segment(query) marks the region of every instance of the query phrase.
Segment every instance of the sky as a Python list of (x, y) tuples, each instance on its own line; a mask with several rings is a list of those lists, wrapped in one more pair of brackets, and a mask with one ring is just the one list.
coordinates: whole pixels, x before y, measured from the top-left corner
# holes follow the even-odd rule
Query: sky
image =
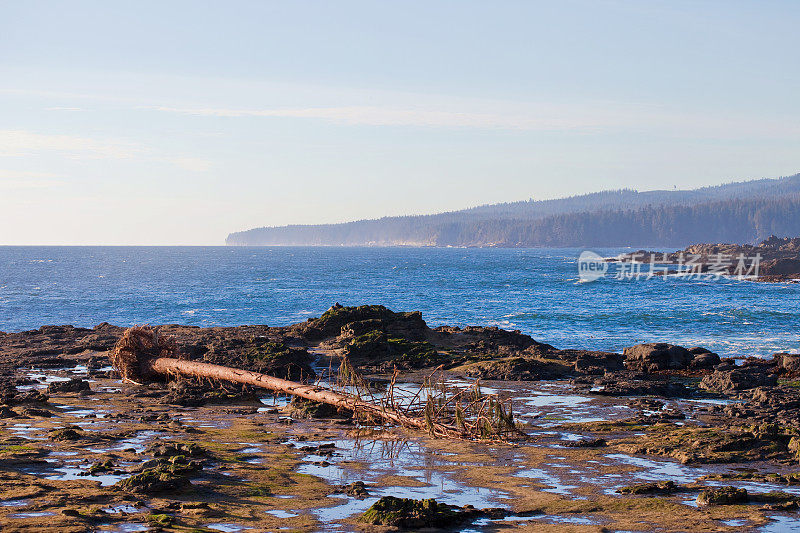
[(432, 213), (497, 202), (552, 198), (615, 188), (682, 189), (800, 172), (800, 1), (717, 0), (393, 1), (88, 1), (0, 0), (0, 244), (221, 245), (229, 232), (271, 225), (328, 223), (393, 215)]

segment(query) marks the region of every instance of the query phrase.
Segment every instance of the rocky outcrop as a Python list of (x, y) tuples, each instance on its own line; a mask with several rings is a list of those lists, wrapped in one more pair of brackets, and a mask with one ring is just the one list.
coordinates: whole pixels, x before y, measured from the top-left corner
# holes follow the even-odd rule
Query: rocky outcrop
[(438, 529), (442, 528), (451, 529), (455, 526), (469, 520), (485, 516), (500, 518), (509, 513), (501, 509), (490, 509), (478, 510), (471, 506), (460, 507), (437, 502), (435, 499), (418, 500), (385, 496), (380, 499), (359, 517), (358, 521), (374, 525), (389, 526), (403, 530)]
[(660, 370), (677, 369), (684, 369), (692, 362), (695, 356), (685, 348), (680, 346), (663, 343), (645, 343), (626, 348), (622, 351), (625, 358), (625, 366), (630, 369), (651, 372)]
[(747, 503), (748, 499), (748, 493), (746, 489), (728, 486), (719, 488), (712, 488), (704, 490), (698, 495), (697, 502), (700, 505), (726, 505)]
[(704, 377), (700, 384), (700, 388), (710, 391), (720, 393), (726, 393), (759, 387), (772, 386), (777, 385), (777, 378), (771, 371), (772, 369), (766, 365), (750, 365), (745, 367), (728, 370), (718, 370)]
[[(731, 275), (755, 275), (755, 272), (748, 272), (754, 257), (759, 256), (758, 277), (759, 281), (790, 281), (800, 278), (800, 237), (790, 238), (780, 238), (773, 235), (755, 246), (748, 244), (743, 245), (719, 243), (711, 244), (694, 244), (682, 250), (667, 254), (642, 250), (619, 257), (619, 261), (629, 261), (648, 262), (653, 258), (659, 264), (675, 265), (684, 264), (691, 256), (695, 272), (710, 272), (712, 264), (715, 272)], [(739, 258), (744, 258), (743, 269), (739, 263)]]
[(688, 349), (681, 346), (664, 343), (644, 343), (623, 349), (624, 363), (626, 368), (646, 372), (653, 372), (665, 370), (702, 370), (711, 369), (722, 361), (717, 354), (701, 347), (695, 347)]
[(468, 366), (465, 372), (466, 376), (487, 380), (508, 380), (527, 381), (553, 379), (562, 378), (572, 372), (572, 367), (555, 360), (545, 360), (520, 357), (491, 361), (485, 361)]
[(393, 368), (404, 370), (419, 369), (438, 365), (447, 362), (449, 358), (447, 354), (441, 354), (432, 344), (422, 341), (415, 341), (389, 335), (382, 328), (373, 330), (352, 338), (349, 333), (345, 333), (336, 339), (336, 343), (351, 362), (360, 368), (381, 371), (389, 371)]
[(413, 340), (425, 340), (429, 330), (420, 312), (394, 312), (381, 305), (367, 305), (355, 307), (347, 307), (337, 303), (318, 318), (310, 319), (305, 323), (294, 326), (295, 331), (302, 337), (312, 340), (318, 340), (343, 335), (359, 335), (377, 329), (389, 334)]
[(37, 330), (3, 334), (0, 338), (0, 367), (14, 368), (22, 366), (35, 366), (41, 368), (67, 366), (78, 354), (103, 352), (112, 348), (124, 329), (104, 323), (91, 329), (68, 326), (43, 326)]
[(779, 353), (773, 356), (778, 368), (789, 373), (800, 373), (800, 354)]
[(719, 355), (701, 347), (694, 347), (689, 349), (689, 351), (693, 357), (689, 364), (689, 368), (694, 369), (709, 369), (721, 363)]
[(659, 424), (652, 426), (641, 435), (627, 443), (620, 444), (620, 449), (628, 453), (638, 454), (668, 456), (675, 458), (684, 464), (697, 463), (724, 463), (771, 460), (791, 460), (792, 454), (788, 447), (794, 431), (772, 424), (752, 425), (748, 427), (732, 427), (726, 423), (715, 427), (695, 427), (688, 425)]
[(428, 339), (436, 345), (463, 352), (474, 354), (516, 355), (523, 351), (531, 355), (540, 356), (556, 351), (552, 346), (538, 342), (517, 330), (504, 330), (497, 327), (468, 326), (463, 328), (447, 326), (441, 326), (433, 329)]
[(587, 392), (598, 395), (619, 397), (624, 396), (658, 396), (666, 398), (685, 398), (693, 396), (693, 390), (688, 388), (684, 384), (666, 379), (652, 379), (650, 375), (624, 371), (609, 373), (600, 377), (588, 376), (583, 376), (573, 379), (572, 383), (578, 391)]

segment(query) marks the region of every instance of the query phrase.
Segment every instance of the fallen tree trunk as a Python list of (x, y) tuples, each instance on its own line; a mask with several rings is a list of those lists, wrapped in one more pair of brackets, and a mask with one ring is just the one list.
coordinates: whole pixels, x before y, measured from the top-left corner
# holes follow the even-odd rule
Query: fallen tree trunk
[[(463, 420), (463, 416), (457, 424), (442, 423), (433, 408), (433, 403), (429, 400), (423, 416), (409, 415), (394, 407), (393, 391), (387, 396), (391, 399), (385, 404), (368, 402), (353, 394), (335, 391), (325, 387), (300, 383), (246, 370), (177, 358), (178, 346), (174, 339), (162, 336), (153, 328), (136, 326), (127, 330), (108, 354), (114, 367), (125, 381), (138, 384), (159, 377), (184, 376), (244, 384), (327, 404), (363, 416), (411, 428), (422, 429), (437, 437), (473, 439), (498, 439), (507, 428), (510, 412), (498, 419), (505, 425), (494, 429), (485, 416), (470, 427)], [(498, 404), (493, 404), (495, 408), (499, 407), (502, 414), (502, 407)]]
[[(206, 363), (160, 357), (148, 360), (145, 364), (147, 372), (157, 375), (182, 375), (244, 384), (327, 404), (353, 412), (364, 413), (394, 423), (413, 428), (428, 429), (425, 420), (407, 416), (395, 411), (361, 400), (355, 396), (338, 392), (316, 385), (304, 384), (255, 372)], [(450, 427), (443, 427), (438, 429), (457, 432), (457, 428)]]

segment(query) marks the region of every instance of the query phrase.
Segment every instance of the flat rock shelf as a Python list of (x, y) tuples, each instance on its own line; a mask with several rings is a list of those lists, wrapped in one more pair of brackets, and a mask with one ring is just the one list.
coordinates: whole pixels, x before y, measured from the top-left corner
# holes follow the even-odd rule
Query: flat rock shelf
[(495, 395), (511, 405), (515, 424), (526, 437), (508, 442), (435, 437), (426, 431), (352, 417), (352, 413), (239, 384), (178, 377), (139, 384), (124, 382), (109, 363), (108, 354), (125, 330), (105, 323), (92, 330), (62, 326), (0, 336), (0, 495), (0, 527), (5, 531), (388, 531), (425, 528), (465, 531), (786, 531), (800, 526), (800, 466), (798, 356), (783, 353), (766, 359), (731, 360), (701, 348), (655, 343), (633, 346), (622, 353), (559, 349), (516, 332), (491, 327), (429, 328), (419, 313), (397, 313), (380, 306), (334, 307), (318, 318), (288, 327), (245, 326), (226, 328), (160, 326), (158, 332), (175, 340), (177, 356), (185, 360), (233, 367), (313, 384), (335, 386), (344, 356), (358, 375), (362, 397), (378, 401), (391, 391), (398, 402), (437, 390)]

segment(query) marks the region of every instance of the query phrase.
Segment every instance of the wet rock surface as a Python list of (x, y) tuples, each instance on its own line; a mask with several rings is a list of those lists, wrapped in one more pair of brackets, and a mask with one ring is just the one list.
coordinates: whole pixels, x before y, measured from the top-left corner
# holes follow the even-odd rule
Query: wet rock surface
[(724, 393), (761, 387), (777, 385), (777, 376), (771, 373), (771, 369), (765, 365), (759, 364), (741, 368), (737, 368), (726, 370), (718, 370), (704, 377), (699, 386), (706, 390)]
[(47, 393), (79, 393), (88, 391), (92, 391), (88, 381), (78, 378), (73, 378), (67, 381), (62, 381), (50, 383), (47, 388)]
[[(488, 327), (428, 328), (420, 313), (396, 313), (380, 306), (337, 307), (319, 319), (288, 327), (195, 328), (168, 324), (160, 329), (178, 339), (182, 357), (301, 379), (327, 378), (346, 355), (379, 395), (398, 368), (403, 386), (412, 389), (437, 366), (445, 367), (448, 386), (465, 387), (476, 383), (514, 401), (517, 420), (532, 439), (514, 446), (439, 440), (401, 429), (362, 426), (339, 413), (240, 387), (182, 379), (139, 385), (122, 383), (108, 366), (104, 353), (123, 331), (106, 323), (92, 329), (58, 326), (0, 336), (0, 488), (0, 526), (3, 530), (102, 531), (124, 526), (175, 531), (221, 527), (271, 531), (286, 527), (297, 530), (382, 531), (392, 527), (453, 529), (455, 521), (476, 530), (542, 529), (557, 525), (624, 530), (726, 530), (719, 520), (740, 520), (753, 530), (773, 516), (794, 519), (800, 490), (800, 391), (794, 354), (779, 354), (771, 360), (728, 361), (699, 347), (640, 345), (624, 353), (560, 350), (517, 332)], [(728, 485), (746, 491), (746, 500), (697, 508), (686, 503)], [(412, 503), (381, 504), (408, 522), (366, 522), (358, 518), (374, 504), (389, 496)]]

